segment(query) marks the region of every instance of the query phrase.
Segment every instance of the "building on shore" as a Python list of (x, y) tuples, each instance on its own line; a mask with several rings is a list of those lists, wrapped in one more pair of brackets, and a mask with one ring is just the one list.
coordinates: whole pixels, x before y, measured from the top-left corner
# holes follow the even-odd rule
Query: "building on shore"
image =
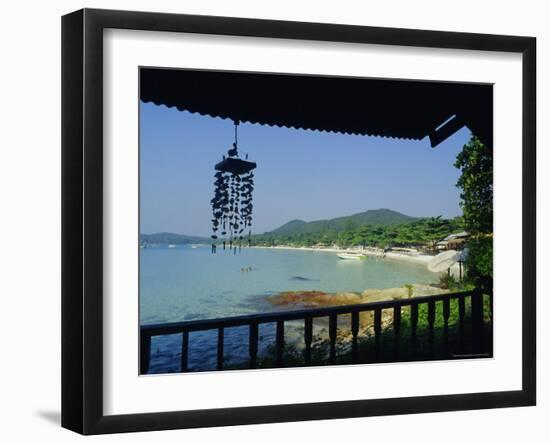
[(465, 231), (449, 235), (442, 240), (437, 243), (436, 246), (437, 250), (441, 251), (448, 250), (457, 250), (461, 249), (466, 241), (470, 236), (469, 232)]

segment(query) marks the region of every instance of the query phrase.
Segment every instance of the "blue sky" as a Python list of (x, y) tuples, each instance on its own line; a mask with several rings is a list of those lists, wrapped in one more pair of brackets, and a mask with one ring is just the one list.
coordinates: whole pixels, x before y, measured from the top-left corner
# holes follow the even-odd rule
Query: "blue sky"
[[(239, 129), (239, 153), (249, 153), (249, 159), (256, 162), (254, 199), (253, 232), (259, 233), (271, 230), (293, 219), (314, 220), (332, 218), (364, 211), (368, 209), (388, 208), (413, 216), (437, 216), (452, 217), (460, 214), (459, 191), (455, 186), (460, 173), (453, 165), (457, 154), (470, 137), (469, 129), (464, 128), (434, 149), (430, 147), (429, 140), (409, 141), (377, 137), (346, 135), (265, 126), (241, 122)], [(210, 201), (213, 195), (214, 166), (232, 145), (234, 129), (232, 121), (189, 113), (147, 103), (140, 103), (140, 220), (142, 233), (166, 232), (209, 236), (211, 215)]]

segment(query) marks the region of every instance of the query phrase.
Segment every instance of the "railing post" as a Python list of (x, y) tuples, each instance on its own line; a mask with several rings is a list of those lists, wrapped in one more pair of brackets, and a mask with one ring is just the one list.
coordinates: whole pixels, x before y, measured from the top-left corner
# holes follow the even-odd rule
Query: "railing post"
[(450, 306), (450, 300), (447, 298), (443, 300), (443, 306), (444, 334), (444, 345), (445, 353), (448, 354), (449, 352), (449, 328)]
[(189, 337), (189, 331), (185, 329), (182, 333), (181, 357), (181, 367), (180, 372), (187, 372), (188, 368), (188, 359)]
[(472, 331), (472, 349), (474, 353), (478, 353), (482, 351), (483, 347), (483, 339), (484, 341), (483, 332), (483, 295), (480, 289), (475, 289), (472, 294), (471, 299), (471, 309)]
[(381, 322), (382, 312), (381, 308), (376, 308), (374, 311), (374, 323), (375, 345), (375, 360), (379, 362), (380, 356), (380, 342), (381, 326)]
[(329, 361), (333, 364), (336, 360), (336, 347), (337, 325), (337, 315), (332, 313), (329, 317), (329, 330), (330, 346), (330, 350)]
[(284, 343), (284, 320), (278, 320), (276, 330), (276, 356), (277, 364), (279, 367), (283, 365)]
[(150, 360), (151, 339), (150, 335), (140, 331), (140, 348), (139, 352), (140, 358), (140, 374), (143, 375), (147, 374), (149, 370)]
[(465, 296), (461, 296), (458, 298), (459, 316), (459, 344), (461, 352), (463, 352), (465, 347), (465, 331), (464, 327), (465, 309)]
[(358, 341), (359, 323), (359, 311), (353, 311), (351, 317), (351, 321), (352, 343), (352, 362), (357, 363), (359, 359)]
[(217, 353), (217, 370), (221, 371), (222, 369), (223, 371), (224, 348), (224, 328), (219, 326), (218, 331)]
[(410, 308), (411, 332), (411, 343), (413, 358), (415, 356), (417, 349), (417, 335), (418, 313), (418, 303), (413, 303)]
[(428, 318), (429, 334), (428, 338), (430, 349), (430, 353), (433, 353), (434, 333), (435, 314), (436, 308), (435, 301), (429, 301), (428, 304)]
[(258, 337), (258, 323), (254, 322), (250, 324), (249, 333), (249, 349), (250, 363), (249, 365), (251, 369), (256, 368), (257, 362)]
[(304, 354), (305, 364), (308, 365), (311, 363), (311, 347), (313, 335), (313, 321), (312, 317), (306, 317), (304, 323), (304, 332), (305, 350)]
[(400, 341), (401, 321), (401, 305), (394, 306), (393, 314), (393, 318), (394, 340), (394, 353), (397, 358), (399, 354)]

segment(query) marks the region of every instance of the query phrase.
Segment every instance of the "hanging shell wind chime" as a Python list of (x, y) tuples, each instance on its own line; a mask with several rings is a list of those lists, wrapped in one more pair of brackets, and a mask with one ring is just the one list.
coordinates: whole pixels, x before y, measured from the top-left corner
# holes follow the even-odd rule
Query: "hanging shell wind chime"
[[(253, 171), (256, 167), (256, 163), (248, 161), (248, 153), (244, 160), (239, 157), (237, 131), (239, 122), (235, 121), (235, 139), (233, 144), (221, 161), (215, 165), (215, 187), (214, 196), (211, 202), (213, 216), (212, 221), (212, 254), (216, 253), (217, 245), (221, 241), (224, 250), (227, 249), (235, 254), (243, 245), (243, 240), (248, 236), (247, 242), (250, 247), (252, 219), (252, 193), (254, 188)], [(248, 228), (248, 234), (244, 233)]]

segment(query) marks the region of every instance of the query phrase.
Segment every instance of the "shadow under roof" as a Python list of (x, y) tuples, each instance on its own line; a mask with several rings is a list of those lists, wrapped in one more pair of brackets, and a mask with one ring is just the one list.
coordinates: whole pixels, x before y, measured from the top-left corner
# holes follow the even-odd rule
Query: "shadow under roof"
[(491, 149), (493, 140), (493, 86), (488, 84), (380, 79), (345, 77), (178, 69), (142, 68), (140, 70), (140, 99), (144, 102), (149, 102), (205, 115), (238, 121), (281, 127), (416, 140), (429, 136), (433, 147), (465, 125)]

